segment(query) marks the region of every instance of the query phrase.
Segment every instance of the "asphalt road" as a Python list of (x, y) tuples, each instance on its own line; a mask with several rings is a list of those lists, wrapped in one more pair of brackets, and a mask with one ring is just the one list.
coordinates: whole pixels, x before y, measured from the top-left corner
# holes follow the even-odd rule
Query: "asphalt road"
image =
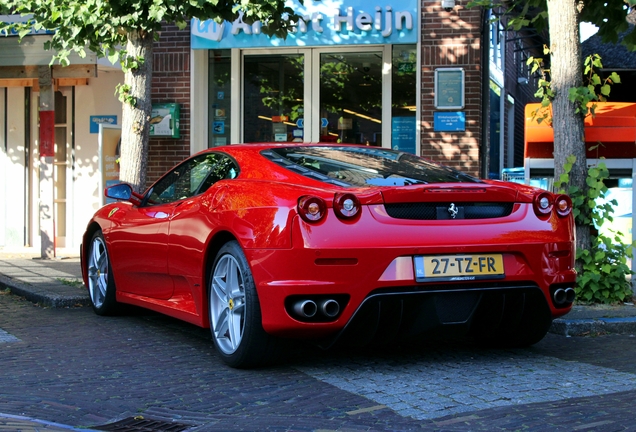
[[(208, 330), (136, 308), (118, 317), (97, 317), (90, 307), (66, 308), (43, 308), (4, 292), (0, 296), (0, 413), (22, 416), (83, 428), (97, 427), (120, 419), (131, 424), (127, 430), (158, 430), (183, 425), (183, 430), (310, 431), (503, 430), (636, 431), (636, 338), (631, 335), (603, 335), (569, 338), (551, 334), (533, 348), (514, 350), (490, 350), (453, 344), (433, 343), (419, 346), (326, 352), (298, 343), (290, 351), (284, 364), (265, 369), (246, 371), (227, 368), (215, 354)], [(150, 429), (140, 429), (143, 422), (154, 422)]]

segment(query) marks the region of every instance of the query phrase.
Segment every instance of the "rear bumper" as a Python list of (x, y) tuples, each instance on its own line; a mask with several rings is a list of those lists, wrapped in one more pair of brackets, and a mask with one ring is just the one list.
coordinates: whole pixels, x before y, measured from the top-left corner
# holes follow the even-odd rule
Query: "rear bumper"
[(380, 344), (409, 341), (421, 339), (458, 338), (470, 338), (476, 340), (488, 340), (500, 343), (511, 343), (518, 342), (522, 345), (533, 344), (542, 338), (548, 330), (552, 320), (547, 302), (541, 290), (529, 283), (505, 287), (473, 289), (469, 288), (452, 291), (410, 292), (374, 293), (367, 297), (344, 328), (337, 333), (320, 341), (321, 345), (326, 348), (336, 343), (348, 346), (363, 346), (371, 343)]
[[(545, 311), (550, 320), (565, 314), (572, 308), (570, 304), (558, 306), (550, 299), (554, 290), (560, 287), (574, 287), (575, 282), (573, 233), (571, 229), (543, 222), (521, 232), (515, 232), (525, 217), (519, 217), (506, 223), (476, 225), (467, 223), (460, 225), (439, 224), (432, 226), (416, 222), (397, 226), (384, 224), (367, 212), (354, 224), (347, 225), (334, 218), (318, 226), (308, 226), (297, 219), (293, 228), (291, 249), (245, 250), (251, 266), (260, 301), (264, 328), (270, 334), (289, 337), (332, 337), (349, 325), (350, 321), (378, 297), (386, 298), (400, 296), (403, 301), (443, 302), (462, 292), (465, 299), (477, 296), (483, 299), (485, 293), (531, 292), (542, 297)], [(412, 257), (426, 255), (479, 254), (496, 253), (503, 256), (505, 274), (504, 278), (451, 282), (416, 282)], [(289, 298), (303, 298), (325, 298), (331, 296), (341, 296), (346, 299), (337, 318), (328, 322), (306, 322), (289, 312)], [(422, 305), (421, 312), (430, 315), (426, 308)], [(367, 233), (379, 233), (372, 236)]]

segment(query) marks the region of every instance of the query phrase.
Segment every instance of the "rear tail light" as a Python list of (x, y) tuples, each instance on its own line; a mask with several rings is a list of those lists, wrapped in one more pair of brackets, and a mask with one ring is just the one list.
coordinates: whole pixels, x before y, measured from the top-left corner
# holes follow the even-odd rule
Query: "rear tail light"
[(327, 211), (327, 207), (325, 202), (322, 198), (314, 196), (304, 196), (299, 199), (298, 204), (298, 212), (302, 219), (310, 223), (314, 223), (319, 221), (323, 219), (326, 215)]
[(344, 219), (351, 219), (356, 217), (360, 212), (361, 207), (359, 199), (355, 195), (348, 193), (342, 194), (336, 194), (334, 198), (334, 206), (333, 204), (334, 211), (339, 218)]
[(569, 196), (565, 195), (558, 195), (555, 201), (555, 205), (556, 211), (559, 216), (564, 217), (570, 214), (572, 210), (572, 202)]
[(541, 217), (545, 217), (549, 215), (552, 211), (553, 207), (553, 195), (548, 192), (543, 192), (535, 195), (533, 203), (534, 210), (537, 215)]
[(552, 213), (553, 209), (559, 217), (566, 217), (572, 212), (572, 202), (569, 196), (563, 194), (555, 195), (549, 192), (542, 192), (535, 195), (533, 202), (534, 212), (540, 217), (547, 217)]

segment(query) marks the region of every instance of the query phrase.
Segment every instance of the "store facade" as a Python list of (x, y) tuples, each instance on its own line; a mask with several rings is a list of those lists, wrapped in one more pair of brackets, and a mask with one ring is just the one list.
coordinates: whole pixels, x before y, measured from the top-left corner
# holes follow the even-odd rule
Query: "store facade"
[[(258, 23), (247, 25), (240, 19), (233, 23), (193, 20), (191, 27), (191, 45), (198, 100), (193, 92), (193, 110), (205, 110), (207, 131), (201, 130), (197, 138), (193, 127), (192, 151), (230, 143), (271, 142), (344, 142), (398, 148), (417, 154), (417, 110), (419, 82), (417, 47), (419, 26), (419, 4), (413, 0), (397, 0), (389, 6), (356, 0), (349, 0), (341, 3), (308, 1), (303, 5), (293, 2), (292, 9), (303, 18), (295, 30), (284, 39), (265, 36)], [(198, 79), (197, 74), (208, 78)]]
[[(190, 27), (190, 72), (190, 153), (224, 144), (266, 141), (293, 142), (346, 142), (397, 149), (426, 157), (481, 177), (499, 178), (502, 169), (523, 162), (523, 107), (532, 94), (531, 87), (518, 79), (519, 74), (527, 75), (521, 54), (529, 57), (522, 38), (510, 44), (513, 34), (490, 24), (491, 12), (478, 7), (467, 8), (468, 1), (397, 0), (387, 3), (359, 0), (286, 2), (303, 19), (286, 39), (266, 36), (258, 23), (249, 26), (240, 19), (232, 23), (193, 20)], [(161, 89), (152, 97), (166, 100)]]

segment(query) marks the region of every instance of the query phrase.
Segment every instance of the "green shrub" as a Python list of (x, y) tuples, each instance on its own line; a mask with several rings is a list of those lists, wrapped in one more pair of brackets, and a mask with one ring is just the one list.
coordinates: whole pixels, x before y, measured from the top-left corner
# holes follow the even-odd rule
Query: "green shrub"
[(634, 273), (627, 265), (627, 259), (633, 257), (632, 247), (636, 247), (636, 242), (626, 245), (621, 242), (622, 233), (607, 229), (611, 236), (600, 233), (596, 230), (607, 221), (613, 221), (613, 214), (616, 201), (603, 201), (608, 190), (604, 181), (610, 175), (603, 162), (589, 168), (586, 182), (588, 187), (588, 191), (582, 191), (576, 187), (568, 185), (570, 171), (575, 160), (575, 156), (570, 156), (564, 167), (566, 171), (555, 185), (557, 188), (562, 187), (564, 192), (571, 196), (573, 204), (573, 214), (577, 224), (590, 226), (591, 232), (591, 245), (589, 250), (577, 250), (576, 256), (578, 273), (576, 290), (577, 298), (580, 302), (591, 303), (603, 303), (608, 304), (626, 301), (631, 299), (633, 295), (631, 284), (631, 277)]

